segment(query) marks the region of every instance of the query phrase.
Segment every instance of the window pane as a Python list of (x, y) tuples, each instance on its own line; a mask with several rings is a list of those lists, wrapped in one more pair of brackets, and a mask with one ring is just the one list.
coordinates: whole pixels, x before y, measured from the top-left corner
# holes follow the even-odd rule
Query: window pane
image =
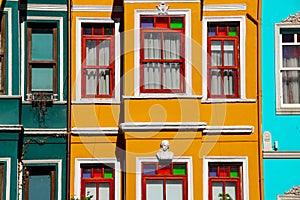
[(183, 181), (181, 180), (167, 180), (166, 183), (166, 200), (183, 200)]
[(299, 104), (300, 102), (300, 72), (298, 71), (283, 71), (282, 74), (283, 95), (283, 103), (286, 104)]
[(99, 183), (99, 200), (110, 200), (110, 184), (108, 183)]
[(152, 18), (147, 17), (149, 18), (142, 18), (141, 21), (141, 28), (153, 28), (154, 26), (154, 19)]
[(144, 34), (144, 58), (147, 59), (161, 59), (161, 34), (159, 33), (150, 33), (148, 32)]
[(97, 69), (86, 69), (86, 94), (89, 95), (93, 95), (97, 94)]
[(91, 178), (92, 176), (92, 169), (90, 168), (83, 168), (83, 173), (82, 178)]
[(45, 174), (47, 175), (30, 175), (29, 180), (29, 199), (32, 200), (42, 200), (40, 199), (46, 200), (50, 200), (51, 194), (51, 178), (50, 174)]
[(211, 70), (211, 91), (210, 91), (212, 95), (214, 95), (221, 94), (222, 92), (222, 79), (221, 70)]
[(157, 16), (156, 21), (155, 27), (160, 28), (169, 28), (169, 22), (168, 17), (158, 17)]
[(294, 45), (292, 46), (284, 46), (282, 47), (283, 55), (283, 67), (300, 67), (300, 45)]
[(174, 164), (173, 167), (173, 174), (176, 175), (185, 175), (186, 173), (186, 165), (182, 164)]
[(210, 167), (209, 172), (209, 176), (212, 177), (217, 177), (218, 176), (218, 172), (217, 167)]
[(144, 66), (144, 88), (147, 89), (160, 89), (161, 87), (161, 70), (160, 63), (145, 63)]
[(163, 180), (147, 180), (146, 183), (146, 200), (163, 200)]
[(230, 170), (230, 177), (239, 177), (239, 167), (234, 167), (232, 166)]
[(226, 182), (225, 187), (226, 195), (228, 198), (228, 194), (232, 199), (232, 200), (236, 200), (236, 183), (234, 182)]
[(216, 26), (212, 26), (212, 25), (208, 27), (208, 36), (216, 36)]
[(85, 197), (86, 196), (92, 196), (90, 195), (94, 196), (90, 199), (92, 200), (97, 200), (96, 191), (96, 183), (86, 183)]
[(180, 59), (180, 33), (164, 33), (164, 59)]
[(99, 69), (99, 87), (100, 89), (99, 94), (110, 94), (110, 70), (106, 69)]
[(213, 182), (212, 185), (212, 200), (220, 200), (223, 194), (223, 189), (222, 191), (223, 183), (221, 182)]
[(170, 28), (183, 28), (183, 18), (171, 18)]
[(283, 43), (290, 42), (294, 42), (294, 34), (283, 34), (282, 37), (282, 41)]
[(234, 41), (224, 41), (224, 66), (233, 66), (235, 65), (234, 58)]
[(180, 64), (178, 63), (166, 63), (162, 66), (164, 66), (164, 88), (167, 89), (180, 89)]
[(235, 26), (230, 26), (229, 29), (228, 36), (236, 36), (237, 35), (237, 31)]
[(53, 68), (34, 68), (33, 66), (32, 71), (32, 91), (53, 91)]
[(102, 40), (101, 42), (100, 40), (99, 51), (99, 63), (100, 61), (99, 65), (102, 66), (109, 66), (110, 64), (110, 40)]
[(34, 28), (32, 30), (32, 60), (53, 60), (53, 31), (52, 29), (42, 28), (44, 29)]
[(96, 40), (86, 40), (86, 65), (89, 66), (95, 66), (97, 65), (96, 48), (97, 43)]
[(104, 178), (112, 178), (113, 176), (113, 172), (112, 168), (108, 168), (108, 167), (104, 169)]
[(221, 66), (222, 64), (222, 50), (221, 52), (222, 47), (220, 46), (222, 46), (222, 42), (220, 41), (211, 41), (211, 65), (214, 66)]
[(154, 164), (144, 164), (143, 167), (143, 173), (147, 175), (152, 174), (152, 175), (156, 174), (156, 165)]
[(233, 95), (234, 93), (234, 70), (224, 70), (224, 94), (227, 95)]

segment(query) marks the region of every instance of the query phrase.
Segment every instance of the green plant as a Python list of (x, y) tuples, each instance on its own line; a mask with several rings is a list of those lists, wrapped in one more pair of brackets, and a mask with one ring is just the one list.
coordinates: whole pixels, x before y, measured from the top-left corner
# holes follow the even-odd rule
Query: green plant
[(82, 199), (72, 197), (70, 200), (91, 200), (93, 197), (93, 195), (89, 195), (87, 196), (80, 198)]
[(231, 196), (227, 193), (228, 194), (219, 193), (218, 198), (219, 196), (220, 200), (233, 200)]

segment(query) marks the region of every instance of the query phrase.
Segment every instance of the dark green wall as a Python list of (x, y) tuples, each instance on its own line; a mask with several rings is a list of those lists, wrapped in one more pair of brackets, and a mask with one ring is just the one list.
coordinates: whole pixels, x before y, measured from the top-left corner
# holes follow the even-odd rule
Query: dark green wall
[(14, 97), (10, 98), (6, 97), (8, 98), (0, 98), (0, 124), (12, 125), (12, 124), (16, 125), (20, 124), (21, 108), (21, 97)]

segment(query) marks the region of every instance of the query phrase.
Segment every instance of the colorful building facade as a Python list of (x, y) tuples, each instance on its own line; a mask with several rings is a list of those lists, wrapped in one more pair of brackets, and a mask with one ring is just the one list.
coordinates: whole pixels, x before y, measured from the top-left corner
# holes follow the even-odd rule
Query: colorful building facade
[[(299, 125), (299, 96), (298, 92), (299, 88), (298, 79), (299, 55), (300, 34), (299, 30), (300, 26), (299, 15), (299, 5), (297, 1), (292, 1), (286, 4), (278, 2), (264, 0), (262, 4), (262, 89), (263, 93), (262, 116), (262, 128), (264, 143), (263, 151), (264, 187), (264, 196), (266, 200), (273, 199), (289, 199), (292, 195), (294, 199), (299, 198), (298, 190), (299, 182), (299, 177), (283, 173), (287, 171), (294, 171), (300, 162), (298, 141), (299, 135), (298, 127)], [(270, 4), (274, 5), (270, 11), (269, 7)]]
[(187, 2), (173, 1), (166, 2), (133, 0), (117, 1), (72, 1), (71, 20), (71, 97), (70, 196), (76, 198), (87, 197), (113, 199), (213, 199), (225, 198), (240, 199), (262, 199), (260, 113), (260, 80), (259, 31), (260, 1), (229, 2), (223, 3), (218, 1), (204, 2), (193, 0)]

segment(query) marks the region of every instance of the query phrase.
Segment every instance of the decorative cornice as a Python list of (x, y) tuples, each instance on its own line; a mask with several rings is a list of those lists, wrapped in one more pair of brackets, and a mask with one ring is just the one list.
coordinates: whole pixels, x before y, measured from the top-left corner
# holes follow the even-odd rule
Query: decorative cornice
[(246, 4), (207, 4), (203, 6), (203, 10), (206, 11), (241, 11), (246, 10), (247, 6)]
[(281, 21), (283, 23), (284, 23), (299, 24), (300, 22), (300, 12), (297, 13), (293, 15), (293, 14), (288, 15), (290, 16), (289, 17)]
[(209, 99), (204, 99), (200, 102), (203, 103), (255, 103), (256, 101), (256, 99), (230, 99), (226, 98), (222, 99), (217, 99), (211, 98)]
[(202, 96), (200, 95), (180, 95), (177, 94), (173, 95), (156, 95), (158, 96), (154, 95), (148, 95), (132, 96), (125, 96), (121, 97), (125, 100), (130, 99), (202, 99)]
[(126, 123), (121, 123), (119, 127), (124, 131), (127, 132), (133, 131), (132, 132), (138, 131), (136, 132), (143, 131), (160, 131), (167, 130), (171, 131), (173, 130), (184, 131), (188, 132), (202, 130), (205, 128), (206, 124), (205, 122), (124, 122)]
[(67, 11), (67, 5), (61, 4), (20, 4), (20, 9), (23, 10), (27, 10), (44, 11)]
[(263, 151), (263, 158), (266, 159), (299, 159), (300, 157), (300, 151), (295, 152), (291, 151)]
[(203, 134), (250, 134), (254, 132), (254, 127), (252, 126), (206, 126), (205, 130), (203, 130)]
[(297, 186), (293, 186), (290, 190), (284, 193), (286, 195), (292, 195), (296, 196), (296, 194), (299, 198), (300, 196), (300, 186), (296, 187)]
[(47, 129), (31, 128), (25, 128), (24, 133), (25, 134), (65, 134), (67, 133), (67, 129), (66, 128), (58, 129)]
[(101, 5), (103, 6), (86, 5), (73, 5), (71, 9), (73, 11), (78, 11), (85, 12), (83, 11), (89, 12), (93, 11), (94, 12), (123, 12), (124, 9), (123, 6), (107, 6)]
[(105, 127), (91, 128), (93, 127), (85, 128), (81, 128), (75, 127), (71, 129), (71, 133), (77, 135), (117, 135), (118, 133), (118, 128), (116, 127)]

